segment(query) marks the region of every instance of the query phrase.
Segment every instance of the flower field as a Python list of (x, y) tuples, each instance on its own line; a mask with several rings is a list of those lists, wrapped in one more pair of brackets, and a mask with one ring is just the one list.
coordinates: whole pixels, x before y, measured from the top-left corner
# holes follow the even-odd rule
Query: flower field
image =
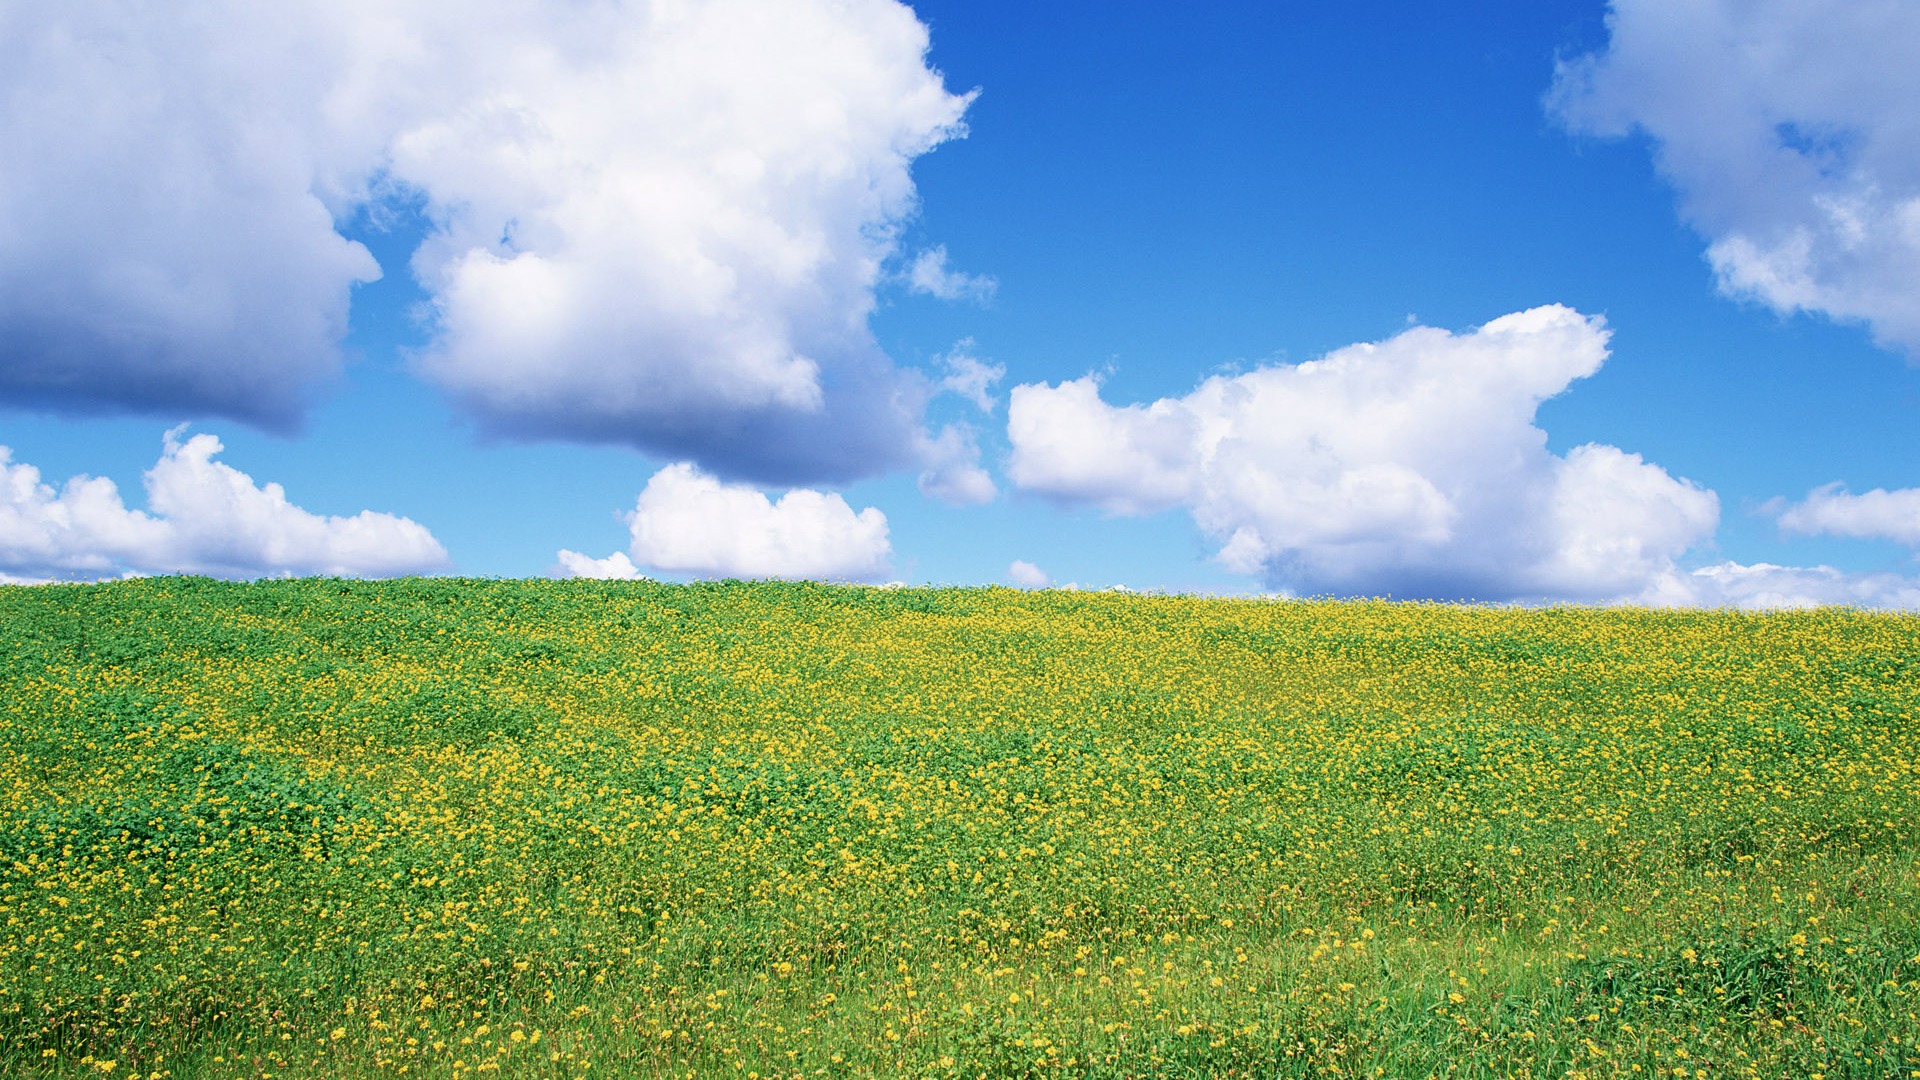
[(240, 584), (158, 577), (107, 585), (0, 588), (0, 1075), (23, 1077), (1507, 1077), (1920, 1077), (1920, 618), (1844, 610), (1757, 614), (1236, 600), (988, 589), (881, 589), (794, 584), (311, 579)]

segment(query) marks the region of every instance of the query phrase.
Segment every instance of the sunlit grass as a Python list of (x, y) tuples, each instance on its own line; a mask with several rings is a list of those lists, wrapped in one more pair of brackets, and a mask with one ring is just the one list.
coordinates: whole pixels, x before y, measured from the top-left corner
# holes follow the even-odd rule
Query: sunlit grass
[(1837, 610), (1766, 614), (1484, 608), (792, 585), (465, 581), (223, 583), (169, 577), (101, 586), (0, 589), (0, 710), (0, 1074), (12, 1076), (1290, 1076), (1889, 1077), (1920, 1073), (1920, 618)]

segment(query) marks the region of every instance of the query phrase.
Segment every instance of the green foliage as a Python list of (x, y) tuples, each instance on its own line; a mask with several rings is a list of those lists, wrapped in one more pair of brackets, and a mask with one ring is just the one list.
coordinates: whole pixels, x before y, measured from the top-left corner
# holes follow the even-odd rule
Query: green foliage
[(1537, 610), (785, 584), (453, 580), (228, 582), (164, 578), (0, 591), (0, 1071), (7, 1076), (558, 1076), (963, 1077), (1892, 1076), (1920, 1068), (1920, 621), (1848, 610), (1776, 613)]

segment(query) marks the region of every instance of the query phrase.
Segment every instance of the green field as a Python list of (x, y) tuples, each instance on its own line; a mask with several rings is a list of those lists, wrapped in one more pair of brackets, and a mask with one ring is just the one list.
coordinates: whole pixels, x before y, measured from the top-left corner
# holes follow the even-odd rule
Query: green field
[(1763, 614), (1236, 600), (1008, 590), (466, 580), (221, 582), (163, 577), (105, 585), (0, 589), (0, 1074), (12, 1077), (549, 1077), (1911, 1077), (1920, 1068), (1920, 618), (1840, 610)]

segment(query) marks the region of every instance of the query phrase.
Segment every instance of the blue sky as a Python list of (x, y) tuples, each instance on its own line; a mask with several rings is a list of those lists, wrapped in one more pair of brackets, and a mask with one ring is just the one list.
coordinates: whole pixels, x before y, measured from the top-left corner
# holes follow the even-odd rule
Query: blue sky
[(0, 130), (17, 152), (1, 170), (0, 349), (0, 443), (10, 450), (0, 515), (0, 576), (22, 582), (164, 572), (798, 577), (1539, 601), (1920, 606), (1920, 127), (1910, 118), (1920, 17), (1899, 3), (1511, 3), (1410, 14), (1405, 5), (861, 3), (496, 4), (458, 21), (422, 5), (294, 4), (270, 14), (211, 0), (150, 12), (46, 9), (0, 0)]

